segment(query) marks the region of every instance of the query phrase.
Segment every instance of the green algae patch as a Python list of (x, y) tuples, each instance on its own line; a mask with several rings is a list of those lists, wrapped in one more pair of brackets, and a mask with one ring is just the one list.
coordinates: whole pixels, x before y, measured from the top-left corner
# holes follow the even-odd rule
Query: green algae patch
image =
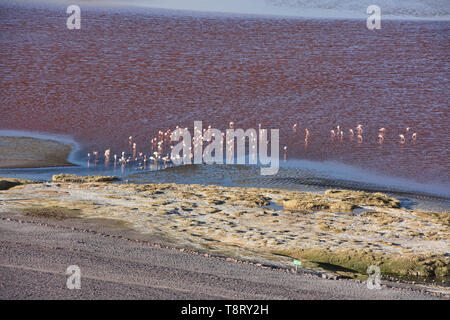
[(412, 254), (407, 255), (393, 254), (384, 254), (372, 252), (366, 249), (352, 249), (340, 250), (318, 249), (300, 249), (281, 252), (283, 255), (287, 255), (296, 259), (301, 259), (324, 266), (329, 266), (329, 269), (333, 269), (343, 268), (352, 271), (361, 275), (366, 275), (367, 268), (371, 265), (375, 265), (379, 267), (382, 275), (386, 275), (403, 279), (421, 279), (425, 280), (438, 279), (447, 279), (450, 277), (449, 258), (442, 254), (420, 254), (416, 255)]
[(6, 178), (0, 177), (0, 190), (7, 190), (13, 188), (13, 187), (28, 184), (32, 184), (39, 183), (41, 182), (36, 182), (28, 180), (23, 179), (11, 178)]
[(119, 181), (119, 178), (118, 178), (114, 176), (103, 176), (97, 175), (83, 176), (79, 176), (71, 174), (59, 174), (57, 175), (53, 175), (52, 178), (52, 182), (71, 183), (87, 183), (98, 182), (96, 183), (103, 182), (110, 182)]
[(43, 218), (61, 220), (80, 217), (81, 211), (80, 209), (71, 209), (62, 207), (54, 206), (38, 206), (34, 207), (24, 208), (22, 210), (25, 216)]

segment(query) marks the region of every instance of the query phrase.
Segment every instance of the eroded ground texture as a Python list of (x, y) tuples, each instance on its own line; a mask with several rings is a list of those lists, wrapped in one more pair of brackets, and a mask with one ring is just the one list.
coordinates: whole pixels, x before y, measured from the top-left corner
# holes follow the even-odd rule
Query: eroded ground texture
[[(351, 276), (353, 272), (363, 274), (370, 264), (379, 265), (383, 273), (403, 277), (424, 277), (448, 280), (449, 273), (450, 231), (450, 212), (438, 213), (400, 208), (399, 201), (382, 194), (340, 190), (329, 190), (323, 193), (296, 192), (271, 189), (169, 184), (151, 184), (143, 185), (111, 183), (115, 179), (106, 177), (78, 177), (61, 175), (53, 177), (53, 182), (21, 184), (25, 181), (17, 181), (0, 192), (0, 212), (20, 212), (26, 215), (54, 219), (81, 218), (104, 218), (120, 220), (130, 228), (142, 233), (157, 234), (173, 244), (189, 248), (204, 249), (218, 253), (246, 258), (256, 256), (277, 260), (301, 259), (306, 267), (333, 266), (336, 273)], [(1, 179), (6, 187), (6, 179)]]

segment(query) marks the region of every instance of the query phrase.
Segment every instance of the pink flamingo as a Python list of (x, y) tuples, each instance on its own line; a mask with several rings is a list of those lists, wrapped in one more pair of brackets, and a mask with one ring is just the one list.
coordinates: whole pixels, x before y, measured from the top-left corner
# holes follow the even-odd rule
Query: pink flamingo
[(358, 134), (357, 137), (359, 145), (360, 144), (363, 142), (363, 138), (361, 134)]
[(363, 131), (362, 127), (364, 126), (361, 124), (359, 124), (356, 129), (357, 129), (358, 135), (362, 135)]

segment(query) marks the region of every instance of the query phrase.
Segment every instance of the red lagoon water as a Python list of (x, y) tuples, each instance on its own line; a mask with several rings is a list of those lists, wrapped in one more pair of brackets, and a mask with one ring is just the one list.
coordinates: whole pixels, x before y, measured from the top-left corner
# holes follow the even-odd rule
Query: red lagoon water
[[(333, 160), (386, 175), (411, 178), (417, 181), (449, 185), (449, 106), (450, 22), (383, 21), (382, 30), (368, 31), (363, 20), (327, 20), (267, 18), (187, 14), (146, 9), (135, 10), (82, 8), (82, 30), (69, 30), (65, 27), (66, 19), (65, 7), (41, 7), (1, 5), (0, 10), (0, 128), (69, 135), (82, 144), (84, 151), (112, 149), (112, 153), (119, 153), (128, 146), (128, 136), (132, 135), (140, 150), (145, 151), (150, 145), (149, 140), (161, 129), (173, 128), (177, 125), (192, 128), (194, 119), (224, 130), (231, 120), (240, 128), (279, 128), (281, 132), (281, 148), (286, 144), (288, 159)], [(351, 140), (347, 130), (363, 123), (363, 141)], [(344, 139), (330, 139), (330, 132), (338, 125), (344, 130)], [(386, 128), (384, 144), (377, 143), (378, 129)], [(304, 143), (304, 128), (311, 130), (308, 145)], [(399, 134), (404, 134), (407, 142), (400, 144)], [(412, 132), (418, 133), (416, 142), (411, 141)], [(294, 133), (291, 126), (298, 123), (298, 132)]]

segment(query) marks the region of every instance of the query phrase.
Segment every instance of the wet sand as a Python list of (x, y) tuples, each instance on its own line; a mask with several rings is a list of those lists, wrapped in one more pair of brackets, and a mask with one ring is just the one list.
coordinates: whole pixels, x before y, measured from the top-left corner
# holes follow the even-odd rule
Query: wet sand
[(0, 136), (0, 168), (35, 168), (52, 167), (73, 166), (75, 165), (67, 161), (72, 150), (71, 146), (58, 141), (34, 138), (30, 137)]

